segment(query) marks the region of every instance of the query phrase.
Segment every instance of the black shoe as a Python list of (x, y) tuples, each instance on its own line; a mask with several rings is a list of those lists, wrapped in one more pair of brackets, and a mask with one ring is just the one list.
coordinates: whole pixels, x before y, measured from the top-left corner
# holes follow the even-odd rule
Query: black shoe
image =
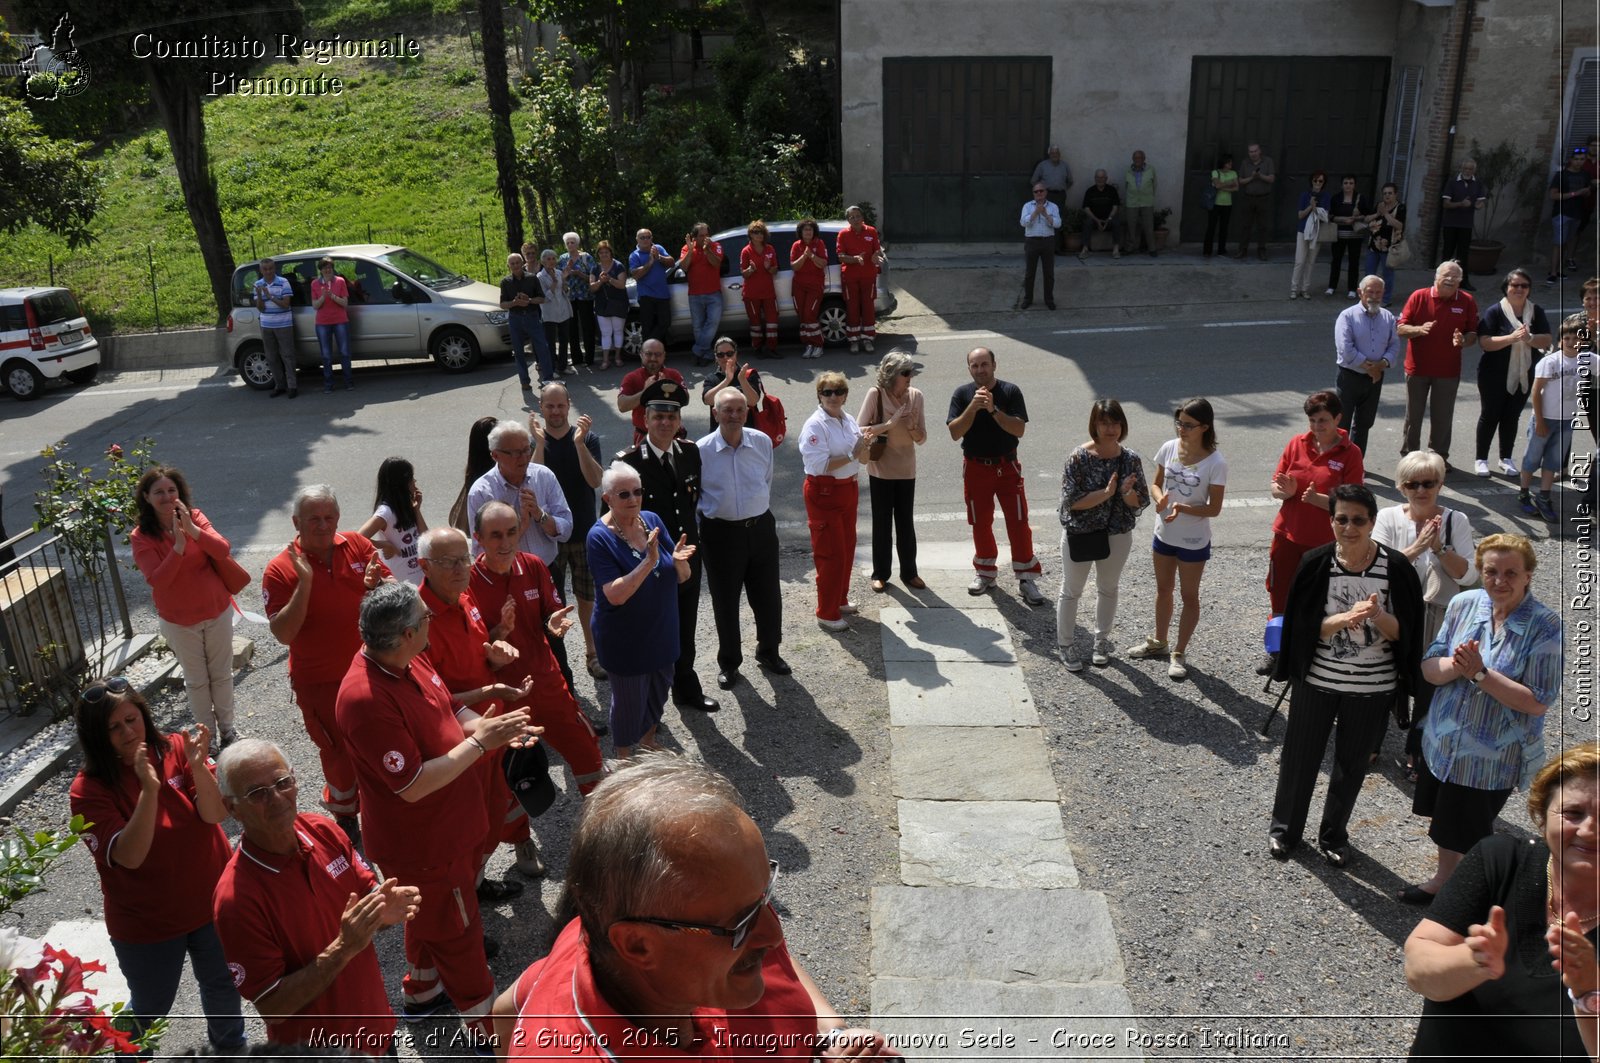
[(437, 996), (424, 1003), (414, 1003), (406, 999), (402, 1006), (402, 1017), (407, 1023), (418, 1024), (443, 1013), (453, 1010), (454, 1006), (447, 993), (441, 991)]
[(499, 880), (486, 878), (476, 886), (476, 894), (479, 901), (489, 903), (498, 903), (515, 898), (524, 892), (524, 888), (521, 883), (503, 879)]
[(483, 938), (484, 950), (486, 960), (492, 961), (500, 952), (501, 946), (498, 939), (485, 934)]
[(1424, 890), (1418, 885), (1408, 885), (1397, 893), (1397, 899), (1404, 903), (1419, 906), (1430, 905), (1437, 895)]
[(287, 398), (294, 399), (298, 397), (298, 389), (291, 389), (287, 391)]
[(279, 388), (274, 390), (270, 393), (269, 397), (277, 397), (281, 396), (286, 393), (284, 389)]
[(792, 672), (792, 668), (785, 660), (774, 651), (770, 653), (758, 652), (755, 656), (756, 661), (763, 670), (782, 676), (789, 676)]
[(743, 679), (742, 675), (738, 669), (734, 668), (718, 673), (717, 682), (719, 689), (726, 690), (731, 690)]
[(1031, 308), (1032, 302), (1031, 298), (1023, 301), (1019, 305), (1019, 309), (1025, 310)]
[(1269, 853), (1276, 860), (1285, 862), (1289, 859), (1294, 846), (1276, 835), (1269, 837)]
[(1265, 653), (1255, 667), (1255, 673), (1260, 676), (1268, 676), (1272, 675), (1276, 665), (1277, 658), (1277, 654), (1271, 653)]
[(705, 696), (701, 692), (691, 696), (680, 697), (675, 695), (673, 699), (675, 705), (681, 710), (689, 710), (710, 713), (718, 712), (720, 706), (715, 700)]
[(1347, 846), (1319, 846), (1320, 851), (1326, 862), (1331, 866), (1337, 868), (1343, 868), (1347, 866), (1351, 859), (1349, 850)]
[(1056, 305), (1053, 301), (1047, 300), (1045, 304), (1047, 309), (1052, 311), (1056, 309)]

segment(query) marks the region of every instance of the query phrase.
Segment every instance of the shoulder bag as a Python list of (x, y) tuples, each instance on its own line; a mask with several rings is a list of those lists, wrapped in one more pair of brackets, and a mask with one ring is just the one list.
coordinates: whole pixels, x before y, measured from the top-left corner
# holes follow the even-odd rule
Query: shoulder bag
[(1413, 257), (1413, 252), (1410, 242), (1405, 237), (1402, 228), (1395, 226), (1395, 235), (1391, 238), (1385, 261), (1391, 269), (1407, 267), (1411, 262)]
[[(1109, 530), (1103, 527), (1092, 531), (1067, 533), (1068, 554), (1071, 561), (1079, 563), (1092, 562), (1105, 559), (1110, 556)], [(1118, 469), (1118, 485), (1121, 489), (1123, 478), (1126, 474), (1126, 451), (1124, 450), (1119, 460)], [(1120, 501), (1117, 495), (1113, 495), (1112, 503)]]
[[(1460, 590), (1460, 584), (1446, 572), (1438, 558), (1430, 558), (1428, 568), (1423, 581), (1423, 596), (1425, 602), (1437, 605), (1446, 605)], [(1443, 545), (1447, 547), (1451, 545), (1451, 511), (1442, 508)]]
[(1217, 190), (1212, 182), (1220, 179), (1219, 171), (1213, 170), (1211, 174), (1211, 181), (1206, 183), (1203, 189), (1202, 200), (1203, 208), (1209, 212), (1215, 207)]
[(252, 575), (230, 555), (219, 559), (208, 555), (208, 559), (230, 596), (239, 594), (252, 582)]
[[(869, 443), (867, 458), (869, 462), (876, 462), (880, 460), (888, 445), (887, 434), (874, 437)], [(882, 395), (880, 390), (876, 395), (876, 401), (877, 411), (871, 425), (883, 424)]]
[(751, 426), (767, 435), (775, 447), (782, 444), (787, 435), (787, 420), (784, 408), (780, 400), (767, 389), (765, 391), (761, 404), (749, 415), (748, 422)]

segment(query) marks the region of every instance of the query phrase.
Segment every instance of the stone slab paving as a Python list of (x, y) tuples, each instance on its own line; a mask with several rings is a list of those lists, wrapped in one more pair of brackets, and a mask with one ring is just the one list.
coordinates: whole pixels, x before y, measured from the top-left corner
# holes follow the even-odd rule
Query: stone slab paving
[(888, 693), (891, 726), (1004, 727), (1039, 727), (1040, 719), (1020, 667), (996, 663), (927, 662), (886, 662), (884, 667)]
[(912, 610), (888, 607), (880, 609), (884, 662), (924, 662), (935, 661), (1015, 663), (1016, 659), (1005, 621), (997, 610), (962, 610), (942, 608)]
[(912, 886), (972, 886), (1015, 889), (1053, 889), (1077, 887), (1079, 879), (1066, 842), (1059, 803), (1052, 801), (901, 801), (898, 806), (902, 882)]
[(53, 923), (41, 938), (54, 946), (86, 962), (97, 961), (105, 965), (106, 971), (86, 973), (84, 980), (87, 987), (95, 991), (95, 1003), (103, 1007), (115, 1002), (127, 1003), (130, 998), (128, 984), (123, 976), (104, 922), (99, 920), (71, 920)]
[(881, 977), (873, 981), (871, 1003), (874, 1023), (910, 1058), (1004, 1058), (1008, 1060), (1126, 1059), (1137, 1053), (1138, 1033), (1131, 1001), (1121, 984), (1022, 984), (977, 980)]
[(894, 797), (941, 801), (1059, 801), (1059, 796), (1048, 761), (1045, 745), (1040, 728), (911, 727), (891, 729), (891, 762)]

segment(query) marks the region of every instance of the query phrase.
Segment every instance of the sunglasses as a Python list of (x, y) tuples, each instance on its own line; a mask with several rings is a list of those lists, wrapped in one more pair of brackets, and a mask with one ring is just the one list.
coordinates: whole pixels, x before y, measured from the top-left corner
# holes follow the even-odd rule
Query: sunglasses
[(740, 948), (754, 928), (762, 910), (770, 903), (780, 871), (778, 861), (769, 860), (769, 882), (759, 902), (730, 927), (725, 927), (649, 917), (625, 917), (618, 921), (644, 923), (676, 931), (729, 938), (732, 950)]
[(642, 488), (631, 490), (620, 490), (612, 492), (613, 497), (621, 501), (627, 501), (636, 498), (643, 499), (644, 495)]
[(1401, 484), (1402, 488), (1406, 490), (1430, 490), (1438, 487), (1438, 481), (1429, 479), (1431, 480), (1420, 480), (1406, 481)]
[(822, 397), (840, 397), (847, 396), (849, 392), (848, 388), (837, 389), (829, 388), (819, 389), (819, 395)]
[(1332, 522), (1342, 527), (1347, 526), (1353, 526), (1359, 528), (1364, 527), (1371, 523), (1371, 518), (1364, 516), (1336, 515), (1331, 518)]
[(130, 681), (124, 677), (118, 676), (92, 685), (84, 690), (81, 696), (83, 702), (87, 704), (97, 704), (105, 699), (108, 694), (119, 697), (129, 691), (131, 687)]
[(914, 370), (904, 370), (899, 373), (899, 376), (909, 378), (914, 375)]
[(286, 794), (296, 789), (297, 782), (293, 769), (289, 773), (269, 783), (250, 789), (241, 795), (241, 799), (258, 805), (265, 804), (271, 796), (278, 794)]

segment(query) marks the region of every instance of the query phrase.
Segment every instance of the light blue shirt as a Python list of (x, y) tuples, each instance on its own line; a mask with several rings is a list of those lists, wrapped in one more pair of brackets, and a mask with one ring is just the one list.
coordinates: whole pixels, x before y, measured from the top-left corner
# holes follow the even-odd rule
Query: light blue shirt
[[(1459, 785), (1487, 790), (1525, 787), (1544, 762), (1544, 716), (1533, 716), (1507, 708), (1469, 680), (1459, 677), (1435, 691), (1425, 724), (1421, 745), (1428, 768), (1436, 778)], [(1540, 704), (1555, 706), (1561, 689), (1563, 625), (1559, 614), (1528, 595), (1503, 624), (1498, 639), (1493, 635), (1491, 599), (1483, 589), (1460, 592), (1451, 600), (1437, 636), (1424, 653), (1424, 659), (1452, 656), (1455, 647), (1472, 638), (1478, 641), (1485, 667), (1529, 688)]]
[[(636, 278), (636, 292), (638, 296), (660, 298), (665, 299), (670, 297), (667, 279), (667, 266), (671, 261), (669, 255), (665, 262), (657, 260), (655, 265), (640, 277)], [(630, 272), (638, 269), (651, 262), (653, 253), (659, 250), (663, 256), (667, 254), (659, 244), (652, 246), (650, 251), (641, 250), (636, 245), (628, 258), (628, 267)]]
[(475, 481), (467, 496), (467, 511), (472, 554), (476, 558), (482, 551), (476, 539), (476, 514), (486, 502), (497, 500), (506, 503), (521, 515), (521, 488), (526, 487), (533, 492), (540, 510), (554, 519), (558, 530), (553, 537), (545, 533), (542, 524), (532, 524), (522, 529), (518, 549), (537, 556), (548, 565), (557, 557), (559, 543), (569, 540), (573, 525), (572, 514), (558, 480), (553, 472), (543, 464), (529, 464), (523, 484), (515, 485), (508, 483), (497, 465)]
[(1061, 224), (1060, 211), (1056, 204), (1047, 200), (1043, 202), (1044, 213), (1042, 218), (1034, 218), (1035, 202), (1031, 200), (1023, 206), (1020, 219), (1026, 237), (1051, 237)]
[(698, 507), (701, 516), (723, 520), (746, 520), (766, 514), (770, 507), (770, 492), (773, 474), (773, 448), (770, 438), (763, 433), (747, 426), (742, 430), (740, 442), (736, 445), (727, 443), (720, 431), (710, 433), (696, 442), (701, 456), (701, 491)]
[(1380, 306), (1370, 314), (1359, 301), (1342, 311), (1336, 319), (1334, 331), (1338, 366), (1355, 371), (1362, 371), (1364, 361), (1384, 361), (1389, 368), (1393, 366), (1400, 351), (1400, 344), (1394, 314)]
[(259, 312), (259, 323), (262, 328), (291, 328), (293, 324), (292, 312), (288, 304), (280, 308), (272, 299), (292, 300), (293, 289), (289, 281), (279, 272), (269, 284), (264, 278), (258, 278), (255, 286), (257, 291), (263, 293), (262, 308)]

